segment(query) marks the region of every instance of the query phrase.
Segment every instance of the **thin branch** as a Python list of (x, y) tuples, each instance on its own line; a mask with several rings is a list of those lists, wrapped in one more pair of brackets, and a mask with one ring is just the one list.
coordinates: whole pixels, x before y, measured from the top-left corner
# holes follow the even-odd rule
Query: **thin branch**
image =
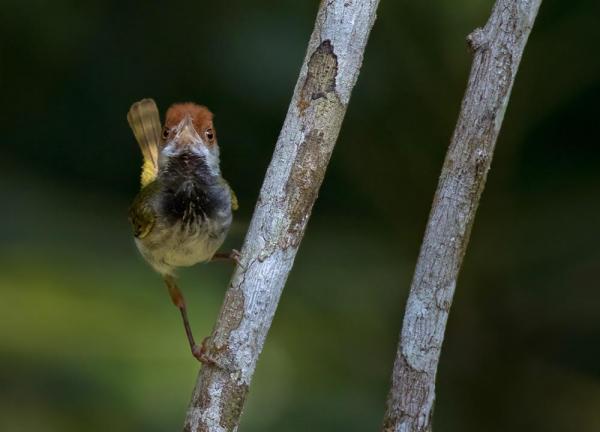
[(435, 394), (435, 379), (448, 316), (456, 285), (457, 278), (468, 243), (470, 232), (491, 162), (493, 153), (520, 60), (542, 0), (498, 0), (485, 27), (474, 31), (467, 39), (475, 57), (458, 120), (442, 170), (421, 248), (407, 303), (392, 379), (383, 428), (385, 432), (395, 431), (410, 432), (430, 431)]
[(255, 367), (276, 310), (278, 302), (295, 257), (339, 132), (353, 88), (357, 80), (366, 43), (376, 16), (376, 10), (379, 0), (330, 0), (321, 2), (315, 25), (287, 115), (262, 187), (241, 255), (241, 265), (237, 267), (227, 292), (219, 317), (207, 346), (207, 354), (215, 364), (202, 367), (186, 417), (184, 432), (223, 432), (236, 430)]

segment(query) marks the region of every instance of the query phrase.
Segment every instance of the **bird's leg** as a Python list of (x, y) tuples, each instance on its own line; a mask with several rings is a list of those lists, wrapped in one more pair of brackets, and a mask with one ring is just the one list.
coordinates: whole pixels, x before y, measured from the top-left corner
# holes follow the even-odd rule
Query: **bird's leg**
[(207, 357), (205, 345), (207, 338), (204, 339), (200, 347), (195, 342), (189, 322), (187, 314), (187, 310), (185, 300), (177, 285), (174, 277), (170, 275), (165, 275), (164, 278), (170, 296), (173, 303), (180, 311), (182, 318), (187, 338), (193, 355), (196, 359), (205, 364), (212, 364), (213, 362)]
[(241, 266), (240, 261), (240, 256), (241, 256), (239, 251), (235, 249), (233, 249), (229, 252), (219, 252), (215, 253), (211, 259), (211, 261), (216, 261), (225, 260), (230, 261), (238, 265), (239, 266)]

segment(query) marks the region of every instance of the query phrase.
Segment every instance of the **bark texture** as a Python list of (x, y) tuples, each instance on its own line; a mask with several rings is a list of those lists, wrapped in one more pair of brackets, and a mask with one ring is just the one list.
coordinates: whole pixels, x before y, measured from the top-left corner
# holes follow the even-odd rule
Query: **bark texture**
[(384, 432), (430, 431), (435, 395), (435, 380), (441, 348), (458, 275), (467, 246), (471, 229), (482, 192), (517, 70), (529, 35), (542, 0), (498, 0), (485, 27), (474, 31), (467, 39), (474, 56), (473, 64), (458, 120), (442, 170), (412, 282), (405, 312), (383, 427)]
[(343, 120), (352, 90), (357, 80), (367, 40), (375, 19), (378, 0), (322, 0), (314, 28), (286, 118), (264, 181), (241, 254), (241, 265), (237, 267), (228, 288), (218, 320), (211, 336), (207, 343), (208, 355), (215, 363), (201, 369), (186, 417), (184, 432), (223, 432), (236, 430), (258, 357), (261, 352), (285, 283), (292, 266)]

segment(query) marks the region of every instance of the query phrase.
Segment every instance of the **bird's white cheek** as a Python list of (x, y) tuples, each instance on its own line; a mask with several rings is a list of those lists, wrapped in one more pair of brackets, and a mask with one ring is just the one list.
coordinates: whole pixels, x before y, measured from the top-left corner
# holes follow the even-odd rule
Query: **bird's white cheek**
[(159, 166), (164, 166), (164, 165), (168, 160), (168, 159), (176, 154), (176, 147), (174, 142), (168, 142), (163, 148), (160, 153), (159, 158)]

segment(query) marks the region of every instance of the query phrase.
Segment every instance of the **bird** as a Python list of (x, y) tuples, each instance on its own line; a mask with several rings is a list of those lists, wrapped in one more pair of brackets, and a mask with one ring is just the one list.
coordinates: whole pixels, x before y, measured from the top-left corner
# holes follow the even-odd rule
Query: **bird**
[(196, 344), (190, 327), (185, 299), (178, 286), (175, 272), (178, 268), (221, 259), (227, 259), (239, 264), (239, 254), (235, 249), (226, 253), (218, 252), (232, 223), (232, 211), (238, 209), (237, 197), (220, 172), (220, 154), (212, 113), (207, 107), (190, 102), (172, 104), (166, 112), (164, 124), (161, 128), (160, 115), (154, 99), (146, 98), (132, 104), (126, 116), (142, 154), (141, 186), (129, 209), (129, 220), (132, 227), (135, 244), (144, 259), (163, 278), (173, 304), (179, 309), (192, 354), (195, 358), (204, 363), (210, 362), (206, 356), (205, 339), (200, 346)]

